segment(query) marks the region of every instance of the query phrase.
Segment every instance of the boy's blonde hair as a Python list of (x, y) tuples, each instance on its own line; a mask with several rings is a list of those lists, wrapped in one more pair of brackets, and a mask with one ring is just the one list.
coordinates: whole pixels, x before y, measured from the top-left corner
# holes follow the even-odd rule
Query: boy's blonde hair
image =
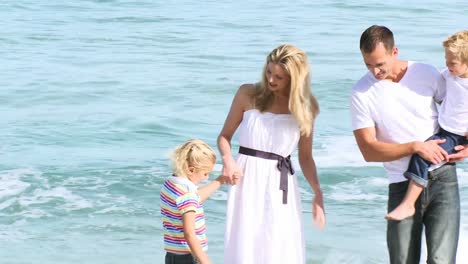
[(315, 97), (311, 94), (310, 79), (310, 71), (306, 53), (300, 49), (290, 44), (285, 44), (276, 48), (267, 56), (265, 64), (263, 68), (262, 79), (260, 83), (256, 86), (254, 97), (256, 107), (262, 112), (266, 110), (273, 103), (273, 93), (267, 88), (268, 82), (266, 75), (267, 67), (268, 63), (280, 64), (290, 76), (290, 87), (289, 110), (298, 123), (301, 134), (307, 136), (311, 135), (314, 119), (319, 112), (319, 106)]
[(173, 174), (180, 177), (187, 177), (189, 173), (189, 168), (190, 166), (194, 167), (196, 171), (209, 170), (211, 169), (216, 160), (216, 155), (213, 149), (207, 144), (201, 140), (197, 139), (191, 139), (183, 144), (178, 146), (173, 152), (171, 157)]
[(464, 30), (456, 33), (446, 39), (443, 43), (444, 48), (452, 53), (462, 62), (466, 64), (468, 64), (468, 30)]

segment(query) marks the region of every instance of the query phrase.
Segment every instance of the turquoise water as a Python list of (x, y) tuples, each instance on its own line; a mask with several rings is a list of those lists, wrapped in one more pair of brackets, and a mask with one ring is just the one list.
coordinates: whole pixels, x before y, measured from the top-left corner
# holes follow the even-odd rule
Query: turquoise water
[[(164, 263), (159, 208), (159, 191), (161, 184), (170, 173), (168, 155), (172, 147), (191, 137), (199, 137), (214, 146), (234, 93), (240, 84), (258, 80), (266, 54), (281, 43), (292, 43), (307, 51), (312, 68), (312, 82), (322, 110), (316, 124), (314, 153), (325, 197), (328, 224), (325, 231), (317, 231), (312, 226), (310, 208), (312, 193), (301, 177), (308, 256), (308, 263), (387, 263), (384, 219), (387, 188), (387, 180), (380, 163), (364, 163), (353, 139), (348, 110), (348, 97), (351, 86), (366, 71), (358, 49), (359, 36), (364, 29), (373, 24), (385, 24), (394, 31), (401, 58), (432, 63), (441, 69), (445, 64), (441, 41), (448, 35), (468, 26), (468, 3), (460, 1), (400, 1), (376, 3), (372, 1), (296, 1), (289, 3), (266, 1), (111, 1), (34, 1), (20, 0), (0, 2), (0, 259), (4, 263)], [(210, 255), (215, 263), (222, 263), (224, 216), (227, 188), (223, 187), (206, 204)], [(466, 162), (458, 168), (462, 201), (462, 223), (458, 263), (468, 263), (468, 255), (463, 249), (468, 247), (468, 167)], [(212, 177), (222, 168), (218, 163)]]

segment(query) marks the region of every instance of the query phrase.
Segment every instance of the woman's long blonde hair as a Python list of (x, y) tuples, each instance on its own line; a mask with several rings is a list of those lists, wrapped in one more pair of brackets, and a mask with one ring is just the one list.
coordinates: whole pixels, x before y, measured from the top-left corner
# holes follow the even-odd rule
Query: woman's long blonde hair
[(268, 109), (271, 105), (275, 95), (267, 88), (268, 82), (266, 75), (267, 67), (269, 62), (276, 64), (281, 65), (288, 74), (290, 78), (289, 110), (298, 123), (300, 129), (301, 135), (310, 136), (312, 130), (314, 119), (319, 114), (319, 107), (316, 98), (311, 94), (309, 68), (306, 53), (293, 45), (285, 44), (276, 48), (267, 56), (265, 65), (263, 69), (262, 78), (261, 82), (256, 85), (256, 89), (254, 94), (255, 106), (262, 112)]
[(210, 170), (215, 162), (216, 160), (216, 155), (213, 149), (206, 143), (201, 140), (197, 139), (191, 139), (181, 145), (177, 146), (173, 152), (171, 157), (173, 173), (175, 176), (188, 178), (186, 177), (190, 174), (189, 168), (190, 166), (194, 167), (196, 171)]

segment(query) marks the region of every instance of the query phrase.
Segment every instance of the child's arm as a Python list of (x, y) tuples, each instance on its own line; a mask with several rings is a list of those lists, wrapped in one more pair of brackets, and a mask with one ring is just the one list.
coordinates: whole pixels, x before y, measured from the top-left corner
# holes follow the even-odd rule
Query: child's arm
[(182, 215), (182, 219), (184, 232), (184, 236), (189, 246), (192, 253), (197, 259), (201, 264), (210, 264), (211, 262), (208, 256), (205, 251), (203, 251), (202, 247), (199, 240), (196, 235), (195, 230), (195, 215), (196, 215), (194, 211), (189, 211)]
[(222, 180), (222, 176), (219, 176), (219, 177), (215, 179), (209, 183), (198, 189), (198, 193), (200, 197), (201, 202), (203, 202), (215, 191), (224, 183)]

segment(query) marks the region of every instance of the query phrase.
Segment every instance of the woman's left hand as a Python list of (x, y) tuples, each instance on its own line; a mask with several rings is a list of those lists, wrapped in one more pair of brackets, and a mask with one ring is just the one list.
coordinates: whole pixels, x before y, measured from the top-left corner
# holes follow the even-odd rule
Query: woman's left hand
[(321, 230), (325, 228), (326, 222), (325, 212), (323, 202), (323, 196), (321, 190), (317, 191), (315, 194), (312, 205), (312, 210), (314, 225)]

